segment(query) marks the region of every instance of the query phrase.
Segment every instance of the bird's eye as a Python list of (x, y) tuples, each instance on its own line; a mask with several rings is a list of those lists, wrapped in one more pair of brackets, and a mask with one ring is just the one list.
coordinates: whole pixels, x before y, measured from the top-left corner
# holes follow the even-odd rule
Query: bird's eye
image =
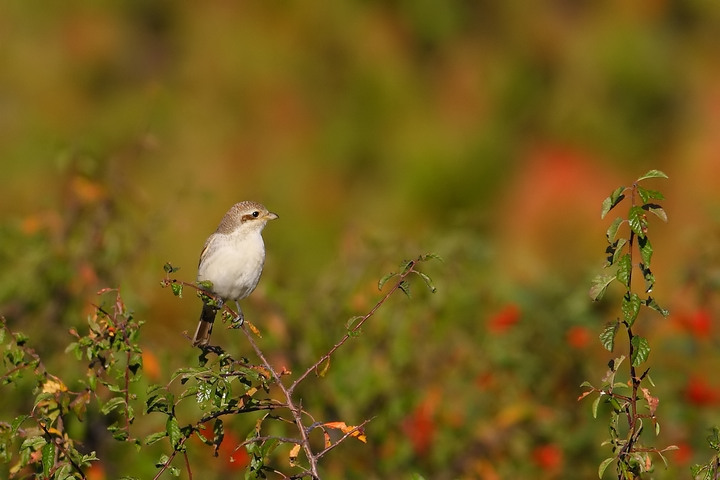
[(256, 218), (259, 216), (259, 212), (257, 211), (253, 211), (252, 214), (253, 217)]

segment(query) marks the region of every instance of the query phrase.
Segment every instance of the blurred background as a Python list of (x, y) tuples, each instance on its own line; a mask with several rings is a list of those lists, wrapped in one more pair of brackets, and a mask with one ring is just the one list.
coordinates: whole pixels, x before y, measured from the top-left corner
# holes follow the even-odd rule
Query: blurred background
[[(264, 332), (261, 344), (274, 363), (301, 372), (343, 335), (348, 318), (367, 312), (380, 297), (376, 280), (406, 258), (433, 251), (445, 260), (422, 266), (439, 288), (434, 295), (413, 284), (413, 298), (393, 297), (333, 362), (326, 378), (307, 381), (302, 404), (320, 420), (357, 424), (370, 417), (367, 445), (348, 441), (323, 461), (325, 478), (408, 478), (415, 472), (429, 479), (595, 478), (598, 464), (606, 456), (607, 411), (592, 419), (589, 400), (577, 402), (584, 379), (599, 384), (613, 355), (601, 348), (596, 335), (617, 315), (618, 289), (596, 305), (587, 296), (590, 279), (602, 269), (608, 220), (599, 219), (602, 198), (652, 168), (661, 169), (671, 177), (646, 184), (665, 193), (668, 224), (651, 219), (657, 301), (672, 311), (668, 319), (645, 313), (637, 325), (653, 346), (650, 362), (662, 433), (649, 444), (681, 446), (653, 478), (689, 478), (689, 466), (711, 458), (704, 438), (720, 420), (719, 340), (720, 224), (720, 3), (708, 0), (494, 2), (417, 0), (316, 2), (207, 1), (200, 5), (166, 0), (44, 3), (10, 0), (0, 3), (0, 214), (0, 311), (14, 329), (26, 332), (53, 372), (65, 379), (82, 376), (85, 368), (64, 352), (70, 327), (82, 328), (101, 287), (119, 287), (129, 307), (146, 323), (142, 339), (149, 382), (165, 383), (174, 369), (197, 362), (185, 332), (194, 330), (201, 303), (190, 293), (180, 300), (159, 287), (165, 261), (181, 268), (177, 278), (193, 282), (201, 246), (233, 202), (258, 200), (281, 217), (264, 231), (269, 258), (258, 290), (244, 303), (246, 316)], [(87, 445), (104, 459), (93, 471), (96, 479), (154, 475), (154, 460), (76, 426)], [(205, 478), (223, 478), (244, 468), (245, 456), (231, 450), (254, 423), (254, 417), (225, 428), (228, 447), (217, 459), (202, 444), (191, 450), (193, 466)], [(31, 393), (3, 387), (2, 421), (27, 408)], [(216, 329), (214, 340), (236, 355), (249, 355), (249, 347), (234, 332)], [(137, 419), (138, 433), (162, 429), (163, 418), (148, 416)]]

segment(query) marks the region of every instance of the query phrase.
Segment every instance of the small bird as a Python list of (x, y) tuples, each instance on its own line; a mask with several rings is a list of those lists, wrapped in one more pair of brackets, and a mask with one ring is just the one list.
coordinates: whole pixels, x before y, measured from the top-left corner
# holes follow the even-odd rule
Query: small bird
[(261, 204), (250, 201), (243, 201), (232, 206), (224, 216), (215, 232), (206, 241), (200, 257), (197, 278), (198, 282), (207, 281), (213, 282), (211, 292), (220, 299), (220, 305), (204, 304), (193, 342), (193, 346), (206, 346), (209, 341), (216, 314), (225, 301), (233, 300), (236, 304), (238, 315), (236, 321), (241, 323), (244, 317), (238, 301), (249, 296), (256, 287), (263, 269), (265, 257), (265, 247), (261, 233), (269, 220), (277, 219), (278, 215), (269, 211)]

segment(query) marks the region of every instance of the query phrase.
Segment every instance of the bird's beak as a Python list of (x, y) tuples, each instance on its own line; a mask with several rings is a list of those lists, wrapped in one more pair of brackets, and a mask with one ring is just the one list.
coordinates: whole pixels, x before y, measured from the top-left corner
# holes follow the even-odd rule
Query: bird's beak
[(267, 220), (271, 220), (279, 218), (278, 215), (272, 212), (268, 212), (265, 216), (266, 221)]

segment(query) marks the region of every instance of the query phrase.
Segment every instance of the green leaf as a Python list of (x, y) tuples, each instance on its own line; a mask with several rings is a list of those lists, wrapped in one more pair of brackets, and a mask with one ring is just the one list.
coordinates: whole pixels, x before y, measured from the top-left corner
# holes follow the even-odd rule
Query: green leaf
[(171, 283), (171, 289), (174, 295), (180, 298), (182, 298), (183, 285), (180, 283), (175, 282)]
[(645, 279), (646, 293), (651, 292), (655, 283), (655, 278), (651, 271), (649, 267), (643, 263), (639, 263), (639, 267), (643, 275), (644, 281)]
[(612, 192), (610, 196), (605, 199), (602, 204), (601, 218), (604, 218), (607, 214), (607, 213), (624, 199), (624, 193), (625, 187), (619, 187)]
[(436, 292), (436, 288), (433, 283), (430, 277), (427, 275), (421, 272), (417, 272), (420, 277), (424, 280), (427, 286), (433, 294), (434, 293)]
[(638, 366), (647, 360), (650, 352), (650, 348), (649, 343), (644, 337), (638, 336), (634, 336), (631, 342), (633, 347), (633, 354), (631, 357), (631, 361), (633, 366)]
[(616, 279), (616, 275), (598, 275), (593, 279), (589, 293), (590, 296), (593, 301), (599, 301), (603, 296), (608, 286), (612, 281)]
[(644, 204), (641, 208), (648, 211), (656, 216), (662, 220), (662, 221), (667, 222), (668, 218), (667, 214), (664, 210), (660, 205), (652, 204)]
[(11, 436), (15, 436), (19, 428), (24, 421), (28, 418), (29, 418), (29, 415), (20, 415), (14, 419), (11, 425)]
[(210, 400), (213, 392), (213, 385), (208, 382), (200, 382), (197, 386), (196, 400), (200, 407), (204, 408), (209, 400)]
[(668, 316), (670, 312), (666, 309), (662, 308), (652, 297), (648, 297), (645, 302), (645, 305), (650, 308), (660, 313), (663, 317), (667, 317)]
[(224, 426), (222, 421), (219, 417), (215, 422), (213, 427), (214, 439), (213, 437), (214, 452), (215, 456), (217, 456), (221, 444), (224, 438)]
[(173, 267), (168, 261), (163, 267), (164, 271), (169, 274), (177, 271), (181, 268), (179, 267)]
[(600, 334), (599, 338), (603, 347), (608, 351), (612, 352), (614, 348), (614, 343), (615, 337), (619, 327), (619, 322), (615, 322), (606, 325), (605, 329)]
[(52, 441), (44, 445), (42, 449), (42, 459), (43, 473), (46, 478), (49, 478), (50, 471), (54, 464), (55, 450), (55, 445)]
[(624, 295), (622, 302), (621, 308), (623, 315), (623, 319), (630, 328), (633, 325), (638, 315), (642, 302), (638, 295), (634, 293), (630, 294), (629, 292)]
[(168, 437), (169, 435), (170, 442), (174, 450), (177, 450), (180, 444), (182, 438), (182, 434), (179, 427), (178, 422), (176, 417), (170, 415), (166, 423), (166, 430)]
[(621, 238), (606, 247), (607, 258), (605, 266), (611, 266), (617, 263), (619, 257), (623, 252), (623, 248), (627, 243), (627, 239)]
[(151, 445), (168, 436), (168, 434), (165, 430), (161, 432), (157, 432), (147, 436), (144, 440), (144, 444), (147, 445)]
[(32, 450), (36, 450), (40, 448), (46, 444), (46, 440), (41, 436), (34, 436), (28, 438), (23, 441), (20, 447), (20, 450), (30, 449)]
[(624, 221), (622, 217), (617, 217), (611, 224), (606, 233), (607, 241), (612, 244), (615, 240), (616, 235), (618, 230), (620, 226)]
[(599, 478), (602, 478), (607, 468), (615, 459), (614, 457), (609, 457), (611, 458), (607, 458), (600, 463), (598, 470), (598, 474)]
[(647, 227), (647, 221), (644, 210), (640, 207), (635, 206), (631, 207), (628, 216), (628, 222), (631, 229), (639, 236), (645, 236)]
[(114, 410), (120, 407), (125, 405), (125, 400), (121, 396), (112, 398), (106, 403), (102, 406), (101, 412), (105, 415), (107, 415)]
[(656, 190), (645, 189), (645, 188), (638, 186), (637, 191), (644, 204), (649, 202), (648, 201), (652, 199), (661, 200), (665, 198), (663, 194)]
[(597, 418), (599, 404), (601, 399), (601, 395), (598, 395), (593, 402), (591, 408), (592, 414), (595, 419)]
[(383, 276), (378, 282), (378, 290), (382, 290), (384, 286), (387, 282), (389, 280), (393, 277), (397, 275), (397, 273), (392, 272)]
[(643, 261), (646, 265), (650, 265), (651, 260), (653, 252), (653, 248), (647, 236), (642, 237), (638, 237), (638, 244), (639, 248)]
[(411, 297), (410, 289), (410, 285), (409, 284), (406, 280), (402, 280), (399, 285), (400, 290), (409, 298)]
[(632, 267), (630, 254), (626, 252), (620, 259), (618, 264), (617, 275), (617, 280), (621, 283), (628, 288), (630, 288), (631, 274)]
[(659, 170), (654, 169), (649, 171), (637, 179), (636, 182), (639, 182), (646, 179), (653, 178), (663, 178), (667, 179), (668, 177), (665, 173)]
[(437, 260), (441, 262), (445, 261), (438, 255), (434, 253), (429, 253), (427, 254), (421, 255), (418, 257), (418, 261), (420, 261), (424, 262), (430, 260)]

